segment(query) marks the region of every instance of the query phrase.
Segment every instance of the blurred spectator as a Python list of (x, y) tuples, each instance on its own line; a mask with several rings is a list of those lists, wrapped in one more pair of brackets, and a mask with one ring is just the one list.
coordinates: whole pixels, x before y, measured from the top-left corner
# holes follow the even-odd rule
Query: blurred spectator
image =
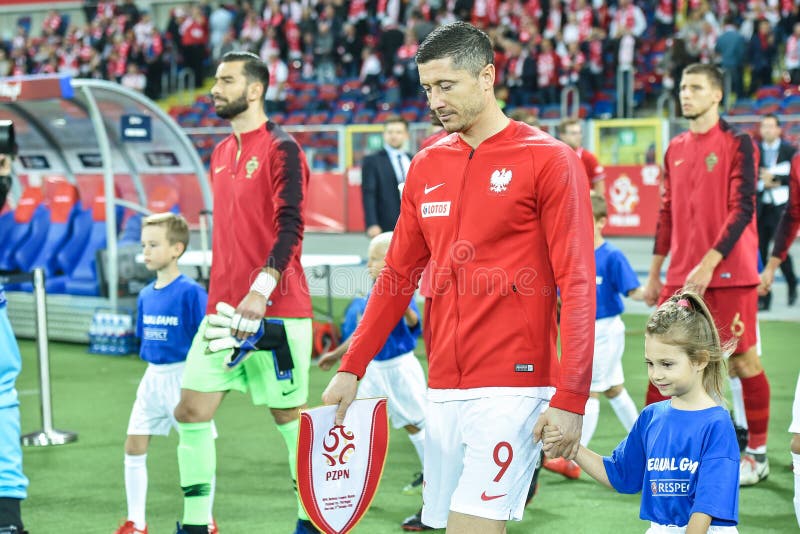
[(366, 104), (374, 109), (377, 105), (377, 101), (380, 96), (382, 65), (377, 53), (372, 47), (367, 46), (362, 51), (362, 65), (359, 76), (362, 86), (362, 92), (364, 95)]
[(735, 17), (731, 14), (727, 14), (724, 20), (724, 25), (722, 34), (718, 38), (715, 46), (715, 50), (719, 56), (720, 60), (720, 65), (725, 73), (729, 75), (731, 82), (731, 91), (738, 97), (744, 96), (743, 72), (747, 54), (747, 43), (745, 39), (738, 30), (735, 24)]
[(233, 30), (231, 30), (223, 36), (223, 40), (218, 47), (212, 54), (212, 57), (219, 59), (227, 53), (231, 51), (243, 49), (243, 45), (236, 39), (236, 36)]
[(209, 16), (209, 43), (212, 53), (212, 59), (216, 62), (221, 56), (217, 55), (226, 36), (230, 31), (233, 25), (234, 17), (232, 13), (224, 7), (223, 3), (218, 3)]
[(561, 32), (563, 18), (562, 9), (560, 0), (548, 0), (549, 7), (547, 16), (542, 34), (546, 39), (555, 39)]
[(51, 10), (46, 16), (42, 25), (42, 34), (45, 38), (56, 35), (63, 35), (62, 22), (62, 18), (57, 10)]
[(383, 65), (383, 71), (385, 75), (391, 76), (397, 56), (397, 52), (403, 44), (405, 39), (403, 32), (389, 19), (386, 18), (378, 42), (377, 49), (382, 59)]
[(192, 6), (189, 17), (186, 17), (181, 21), (179, 29), (185, 66), (193, 71), (195, 87), (202, 87), (205, 76), (204, 63), (207, 54), (208, 38), (206, 19), (200, 6)]
[(558, 101), (560, 88), (558, 83), (559, 67), (559, 62), (558, 57), (554, 51), (552, 43), (550, 39), (544, 38), (540, 45), (540, 50), (536, 62), (536, 77), (538, 88), (538, 93), (540, 102), (545, 105), (557, 103)]
[(602, 88), (605, 69), (604, 52), (604, 40), (607, 34), (600, 28), (596, 27), (592, 29), (590, 40), (588, 44), (588, 61), (587, 59), (588, 68), (587, 75), (590, 92), (587, 92), (587, 96), (593, 96)]
[(279, 56), (281, 55), (281, 44), (278, 38), (278, 30), (273, 26), (267, 26), (266, 31), (259, 50), (258, 54), (262, 61), (266, 62), (275, 54)]
[(584, 166), (590, 187), (599, 194), (605, 195), (605, 169), (594, 154), (582, 147), (583, 139), (582, 123), (579, 119), (573, 118), (568, 118), (563, 120), (558, 127), (558, 133), (559, 139), (575, 150)]
[(12, 63), (5, 48), (0, 45), (0, 77), (10, 76), (12, 68)]
[(673, 0), (658, 0), (658, 4), (655, 11), (656, 34), (658, 38), (666, 38), (671, 37), (674, 31), (674, 19), (675, 9)]
[(115, 12), (118, 16), (124, 16), (126, 19), (126, 24), (125, 28), (126, 30), (132, 27), (139, 22), (140, 16), (139, 10), (135, 4), (134, 0), (123, 0), (122, 4), (116, 7)]
[(354, 78), (358, 77), (361, 64), (361, 52), (363, 45), (362, 41), (356, 33), (356, 28), (354, 24), (348, 23), (343, 26), (343, 33), (336, 46), (336, 56), (343, 78)]
[(663, 82), (664, 88), (672, 91), (676, 101), (678, 98), (680, 81), (684, 68), (689, 65), (696, 62), (696, 58), (692, 57), (687, 50), (684, 40), (680, 38), (676, 38), (671, 40), (667, 40), (667, 49), (664, 55), (661, 68), (664, 72), (663, 77)]
[(134, 63), (127, 64), (127, 72), (122, 76), (120, 84), (124, 87), (139, 92), (144, 92), (147, 82), (146, 76), (140, 71), (138, 65)]
[(314, 38), (314, 47), (313, 51), (314, 57), (314, 66), (316, 73), (317, 82), (321, 84), (328, 83), (334, 83), (336, 80), (335, 66), (333, 58), (334, 48), (334, 36), (331, 30), (331, 23), (328, 21), (321, 21), (317, 30), (317, 34)]
[(749, 48), (751, 68), (751, 80), (749, 90), (749, 94), (754, 94), (760, 87), (772, 84), (772, 71), (777, 51), (774, 37), (769, 20), (762, 19), (757, 22), (757, 30), (751, 38)]
[(792, 34), (787, 38), (784, 61), (784, 65), (787, 72), (790, 83), (794, 85), (800, 84), (800, 22), (795, 22)]
[(530, 53), (529, 48), (516, 41), (508, 40), (504, 44), (509, 56), (505, 69), (505, 74), (504, 78), (509, 92), (509, 104), (512, 106), (525, 106), (530, 105), (537, 73), (537, 66), (533, 58)]
[(419, 46), (415, 34), (412, 29), (406, 30), (404, 43), (397, 52), (397, 61), (395, 65), (393, 75), (399, 81), (401, 98), (405, 99), (412, 99), (419, 94), (419, 90), (420, 86), (418, 72), (415, 57)]
[(266, 62), (269, 68), (269, 84), (265, 93), (265, 102), (266, 112), (268, 115), (276, 112), (286, 112), (286, 98), (287, 94), (286, 85), (289, 73), (287, 65), (279, 58), (279, 49), (271, 48)]
[(619, 39), (623, 34), (623, 28), (627, 28), (634, 37), (638, 37), (642, 35), (647, 27), (647, 23), (646, 18), (640, 7), (633, 4), (632, 0), (619, 0), (617, 7), (609, 27), (609, 34), (614, 39)]
[(146, 13), (142, 18), (138, 26), (144, 22), (149, 30), (149, 35), (142, 33), (142, 40), (140, 43), (142, 60), (146, 73), (146, 82), (145, 93), (149, 98), (154, 99), (160, 98), (163, 90), (162, 85), (163, 63), (164, 44), (161, 35), (153, 25), (148, 23), (149, 17)]
[(246, 50), (256, 53), (258, 50), (258, 44), (261, 40), (264, 34), (260, 19), (258, 15), (255, 11), (250, 11), (246, 17), (239, 33), (239, 39), (241, 43)]
[(617, 64), (619, 69), (624, 70), (632, 70), (634, 66), (636, 47), (636, 40), (630, 28), (624, 27), (622, 29), (618, 44)]
[(560, 59), (562, 68), (562, 75), (561, 82), (563, 86), (573, 86), (577, 87), (581, 96), (585, 97), (589, 94), (590, 88), (589, 75), (587, 69), (585, 56), (579, 47), (578, 42), (570, 42)]
[(412, 10), (408, 19), (407, 27), (413, 31), (417, 42), (421, 43), (436, 26), (430, 20), (423, 16), (422, 11), (418, 8)]
[(98, 0), (84, 0), (82, 8), (87, 23), (91, 23), (94, 19), (97, 13), (98, 5)]

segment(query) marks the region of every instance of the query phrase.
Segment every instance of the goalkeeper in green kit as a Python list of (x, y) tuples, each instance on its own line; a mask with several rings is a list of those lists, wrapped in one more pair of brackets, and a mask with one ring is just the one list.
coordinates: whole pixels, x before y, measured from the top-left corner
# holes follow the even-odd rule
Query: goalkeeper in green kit
[[(211, 158), (210, 175), (214, 197), (213, 260), (211, 271), (207, 314), (195, 337), (187, 358), (179, 404), (174, 412), (179, 425), (178, 459), (184, 499), (183, 525), (178, 527), (178, 534), (207, 533), (209, 486), (215, 474), (216, 456), (210, 420), (229, 390), (249, 391), (255, 405), (267, 405), (286, 444), (292, 480), (296, 480), (295, 465), (299, 411), (306, 404), (312, 341), (312, 310), (306, 279), (300, 262), (304, 224), (304, 206), (309, 176), (306, 158), (296, 141), (278, 126), (268, 120), (263, 110), (264, 92), (269, 82), (268, 68), (256, 55), (244, 52), (231, 52), (222, 57), (211, 92), (217, 116), (230, 120), (233, 132), (217, 146)], [(317, 533), (299, 503), (295, 534)], [(224, 532), (224, 515), (220, 516), (220, 530)]]

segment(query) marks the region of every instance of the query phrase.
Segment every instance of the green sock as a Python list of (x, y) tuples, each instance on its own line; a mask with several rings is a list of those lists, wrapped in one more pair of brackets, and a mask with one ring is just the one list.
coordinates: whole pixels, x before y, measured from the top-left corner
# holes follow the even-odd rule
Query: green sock
[(288, 458), (291, 476), (294, 483), (295, 494), (298, 502), (298, 518), (306, 520), (309, 519), (300, 501), (297, 489), (297, 483), (296, 464), (299, 426), (299, 419), (298, 419), (282, 425), (277, 425), (277, 428), (281, 434), (286, 444), (288, 451)]
[(179, 438), (178, 453), (178, 460), (180, 475), (180, 482), (184, 495), (184, 510), (183, 523), (190, 525), (207, 525), (208, 521), (210, 503), (211, 483), (215, 473), (216, 461), (215, 446), (211, 422), (199, 423), (178, 423)]

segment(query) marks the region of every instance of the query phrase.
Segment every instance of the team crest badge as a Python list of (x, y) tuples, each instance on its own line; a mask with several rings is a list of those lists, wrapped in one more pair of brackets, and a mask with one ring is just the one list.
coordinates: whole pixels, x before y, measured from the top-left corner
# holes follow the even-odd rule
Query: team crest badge
[(253, 174), (259, 167), (258, 157), (254, 156), (245, 164), (246, 176), (247, 179), (251, 179)]
[(716, 154), (712, 151), (705, 159), (706, 166), (708, 172), (712, 172), (714, 168), (718, 162), (718, 158)]
[(357, 399), (350, 405), (343, 425), (334, 425), (336, 406), (324, 406), (301, 412), (297, 457), (297, 473), (298, 493), (303, 506), (313, 524), (325, 534), (343, 534), (351, 531), (367, 511), (376, 493), (382, 473), (388, 448), (388, 426), (387, 403), (385, 398), (371, 399)]
[(512, 171), (509, 169), (502, 168), (504, 169), (494, 171), (490, 178), (490, 191), (497, 193), (505, 192), (512, 178)]

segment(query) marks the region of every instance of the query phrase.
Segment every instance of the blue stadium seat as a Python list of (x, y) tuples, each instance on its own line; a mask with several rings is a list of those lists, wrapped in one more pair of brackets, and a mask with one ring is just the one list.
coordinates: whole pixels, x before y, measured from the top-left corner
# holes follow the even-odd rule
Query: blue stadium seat
[(28, 272), (36, 268), (42, 268), (47, 277), (54, 276), (59, 269), (56, 258), (58, 252), (68, 239), (72, 221), (77, 214), (78, 206), (78, 190), (74, 185), (66, 182), (61, 182), (55, 185), (55, 190), (49, 202), (49, 222), (46, 235), (40, 246), (33, 247), (28, 251), (18, 250), (15, 255), (15, 259), (22, 270)]
[(30, 187), (24, 190), (17, 207), (13, 213), (13, 222), (10, 226), (0, 245), (0, 271), (12, 272), (20, 270), (14, 258), (15, 252), (31, 238), (32, 229), (36, 229), (38, 235), (43, 236), (46, 230), (41, 221), (48, 218), (47, 208), (42, 205), (44, 198), (42, 189)]
[(79, 201), (76, 206), (69, 235), (66, 241), (56, 255), (56, 268), (58, 272), (65, 273), (56, 276), (47, 278), (45, 282), (46, 292), (51, 293), (66, 293), (66, 280), (75, 268), (87, 244), (92, 223), (92, 212), (91, 208), (83, 209)]
[(97, 296), (101, 293), (98, 282), (96, 259), (98, 250), (105, 248), (107, 244), (106, 237), (105, 200), (103, 196), (96, 197), (91, 210), (91, 224), (87, 241), (73, 269), (65, 281), (65, 292), (74, 295)]

